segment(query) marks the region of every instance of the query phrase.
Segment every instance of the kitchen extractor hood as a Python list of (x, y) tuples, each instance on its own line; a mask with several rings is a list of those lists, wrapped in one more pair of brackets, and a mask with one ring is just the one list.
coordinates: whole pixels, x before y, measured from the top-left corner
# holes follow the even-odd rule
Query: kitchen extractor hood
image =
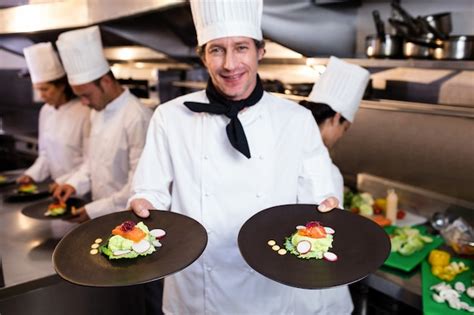
[[(48, 41), (55, 42), (59, 34), (67, 30), (84, 27), (96, 24), (100, 25), (104, 47), (137, 45), (147, 47), (160, 52), (173, 59), (194, 62), (198, 60), (195, 52), (196, 36), (188, 0), (30, 0), (29, 4), (0, 9), (0, 47), (21, 55), (23, 48), (37, 42)], [(318, 6), (313, 0), (264, 0), (264, 9), (262, 27), (265, 38), (289, 48), (308, 57), (335, 55), (339, 57), (353, 57), (355, 46), (355, 24), (357, 9), (355, 5)]]

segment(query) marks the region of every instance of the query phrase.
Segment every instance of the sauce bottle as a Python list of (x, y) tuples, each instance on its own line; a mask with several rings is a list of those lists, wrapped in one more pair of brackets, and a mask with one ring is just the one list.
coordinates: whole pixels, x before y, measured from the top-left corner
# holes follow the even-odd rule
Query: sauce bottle
[(398, 197), (394, 189), (390, 189), (387, 191), (387, 195), (386, 200), (387, 200), (386, 209), (386, 217), (391, 221), (391, 225), (396, 225), (398, 206)]

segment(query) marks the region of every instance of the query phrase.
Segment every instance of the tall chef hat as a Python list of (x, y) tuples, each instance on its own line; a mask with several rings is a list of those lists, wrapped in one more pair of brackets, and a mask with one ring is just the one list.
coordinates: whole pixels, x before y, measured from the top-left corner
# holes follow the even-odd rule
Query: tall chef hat
[(99, 28), (96, 26), (70, 31), (60, 34), (56, 43), (65, 69), (67, 74), (70, 85), (79, 85), (92, 82), (110, 71), (109, 65), (104, 55)]
[(65, 74), (64, 70), (60, 62), (57, 54), (54, 50), (52, 45), (49, 41), (44, 43), (40, 43), (24, 48), (23, 50), (27, 65), (30, 73), (31, 79), (33, 83), (43, 83), (52, 81), (63, 77)]
[(191, 8), (198, 39), (198, 45), (201, 46), (214, 39), (226, 37), (238, 36), (249, 37), (258, 40), (262, 40), (261, 22), (263, 6), (263, 0), (191, 0)]
[(370, 75), (368, 71), (359, 66), (347, 63), (342, 60), (332, 56), (330, 58), (325, 71), (314, 85), (312, 90), (308, 98), (309, 101), (317, 103), (324, 103), (331, 107), (335, 112), (339, 112), (345, 119), (352, 123), (368, 83)]

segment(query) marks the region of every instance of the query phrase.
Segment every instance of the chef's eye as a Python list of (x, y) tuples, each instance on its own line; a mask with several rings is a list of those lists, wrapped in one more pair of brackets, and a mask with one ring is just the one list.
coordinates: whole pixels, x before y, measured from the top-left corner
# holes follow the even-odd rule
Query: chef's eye
[(248, 46), (246, 45), (241, 45), (237, 46), (237, 51), (242, 52), (246, 51), (248, 48)]
[(225, 50), (221, 47), (211, 47), (208, 51), (210, 54), (215, 55), (222, 54), (224, 51)]

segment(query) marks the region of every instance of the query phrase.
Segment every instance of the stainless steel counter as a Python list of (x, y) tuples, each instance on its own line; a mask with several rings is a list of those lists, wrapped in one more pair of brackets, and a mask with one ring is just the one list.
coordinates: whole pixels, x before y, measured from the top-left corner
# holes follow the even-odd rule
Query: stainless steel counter
[(0, 251), (5, 287), (9, 287), (39, 279), (55, 274), (52, 264), (51, 257), (55, 246), (61, 237), (74, 226), (66, 222), (45, 220), (37, 220), (29, 218), (21, 214), (21, 209), (26, 206), (35, 202), (23, 203), (8, 203), (3, 201), (3, 196), (16, 186), (8, 186), (0, 189)]

